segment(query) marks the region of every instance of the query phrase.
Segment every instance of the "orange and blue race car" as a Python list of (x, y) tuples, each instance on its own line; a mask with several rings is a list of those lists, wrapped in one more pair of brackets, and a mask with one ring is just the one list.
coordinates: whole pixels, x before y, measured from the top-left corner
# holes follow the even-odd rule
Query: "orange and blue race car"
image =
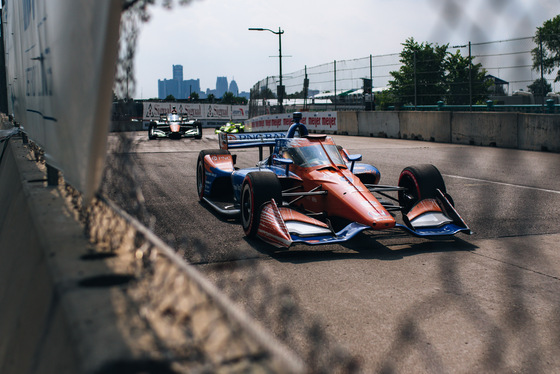
[[(198, 197), (221, 214), (231, 217), (239, 217), (245, 234), (250, 237), (258, 237), (268, 243), (280, 248), (299, 243), (314, 245), (345, 242), (364, 230), (384, 230), (397, 228), (419, 237), (445, 237), (461, 232), (471, 235), (471, 231), (454, 207), (453, 201), (447, 192), (443, 178), (435, 166), (427, 164), (406, 167), (401, 172), (397, 186), (381, 185), (379, 170), (371, 165), (360, 163), (362, 156), (349, 154), (327, 135), (309, 134), (307, 128), (294, 116), (295, 122), (286, 133), (271, 133), (219, 134), (220, 149), (201, 151), (198, 158), (196, 178)], [(236, 157), (230, 153), (231, 148), (259, 147), (260, 160), (255, 167), (242, 169), (235, 168)], [(261, 157), (265, 147), (270, 148), (270, 155), (265, 158)], [(399, 212), (402, 216), (402, 223), (398, 223), (395, 217)]]

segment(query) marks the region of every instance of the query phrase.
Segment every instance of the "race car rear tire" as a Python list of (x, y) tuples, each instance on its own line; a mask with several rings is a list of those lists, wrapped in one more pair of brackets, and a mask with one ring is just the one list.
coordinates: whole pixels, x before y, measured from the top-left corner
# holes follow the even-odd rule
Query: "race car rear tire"
[(197, 135), (194, 136), (195, 139), (201, 139), (202, 137), (202, 123), (198, 122), (195, 123), (198, 131)]
[(259, 225), (261, 216), (261, 206), (265, 203), (273, 199), (280, 205), (282, 200), (282, 192), (280, 183), (277, 176), (273, 173), (269, 172), (255, 172), (247, 174), (243, 182), (241, 190), (241, 219), (244, 232), (246, 236), (253, 237), (256, 235)]
[(196, 177), (197, 193), (200, 201), (205, 197), (204, 188), (206, 180), (206, 170), (204, 164), (204, 156), (213, 154), (216, 155), (225, 154), (229, 155), (231, 154), (228, 150), (216, 149), (211, 150), (204, 150), (200, 151), (197, 161)]
[(404, 168), (400, 175), (398, 185), (399, 187), (403, 187), (407, 190), (398, 192), (398, 197), (399, 203), (403, 208), (403, 213), (406, 214), (418, 201), (429, 198), (436, 198), (438, 189), (446, 195), (446, 187), (442, 176), (438, 169), (434, 165), (428, 164), (422, 164)]
[(154, 124), (153, 122), (149, 124), (148, 131), (148, 139), (151, 140), (156, 139), (156, 137), (153, 133), (153, 130), (157, 127), (155, 123)]

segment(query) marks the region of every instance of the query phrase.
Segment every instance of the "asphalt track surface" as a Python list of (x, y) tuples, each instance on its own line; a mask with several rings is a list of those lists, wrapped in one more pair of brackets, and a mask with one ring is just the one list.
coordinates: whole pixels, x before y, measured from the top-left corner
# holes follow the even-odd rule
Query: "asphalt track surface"
[[(328, 336), (360, 361), (362, 372), (558, 372), (560, 365), (560, 154), (404, 140), (359, 137), (333, 136), (335, 142), (353, 153), (361, 153), (365, 162), (379, 167), (382, 184), (396, 184), (401, 170), (408, 165), (431, 163), (438, 167), (455, 202), (456, 208), (475, 233), (471, 236), (460, 234), (451, 240), (429, 240), (415, 238), (397, 230), (368, 231), (341, 245), (313, 246), (298, 245), (286, 250), (277, 250), (259, 241), (246, 239), (238, 221), (224, 219), (198, 200), (196, 192), (196, 161), (200, 149), (218, 149), (217, 136), (205, 128), (204, 139), (158, 140), (149, 141), (145, 132), (131, 133), (136, 145), (135, 156), (147, 208), (155, 218), (154, 232), (180, 252), (250, 313), (254, 303), (240, 290), (256, 281), (253, 273), (265, 274), (272, 289), (287, 286), (295, 296), (302, 312), (319, 320)], [(259, 153), (254, 149), (237, 151), (239, 167), (254, 166)], [(268, 295), (260, 295), (260, 301), (266, 303)], [(283, 327), (270, 327), (277, 334)]]

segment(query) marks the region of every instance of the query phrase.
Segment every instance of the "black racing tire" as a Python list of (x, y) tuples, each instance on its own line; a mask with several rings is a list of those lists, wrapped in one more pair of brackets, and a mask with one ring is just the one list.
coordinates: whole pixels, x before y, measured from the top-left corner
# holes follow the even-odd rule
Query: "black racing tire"
[(195, 124), (197, 128), (198, 132), (196, 136), (193, 138), (197, 139), (201, 139), (202, 137), (202, 123), (198, 122), (195, 123)]
[(215, 155), (228, 154), (226, 155), (232, 154), (228, 150), (216, 149), (211, 150), (204, 150), (200, 151), (197, 161), (196, 178), (197, 193), (200, 201), (205, 197), (204, 191), (204, 187), (206, 179), (206, 170), (204, 166), (204, 156), (213, 154)]
[(422, 164), (404, 168), (400, 175), (398, 185), (399, 187), (403, 187), (407, 190), (398, 192), (398, 197), (399, 203), (403, 208), (403, 214), (408, 213), (413, 206), (420, 200), (438, 197), (437, 188), (446, 195), (446, 188), (444, 180), (439, 171), (434, 165), (428, 164)]
[(155, 123), (153, 122), (152, 121), (149, 125), (148, 130), (148, 139), (151, 140), (156, 139), (156, 137), (153, 133), (153, 130), (157, 127)]
[(277, 176), (273, 173), (269, 172), (252, 172), (247, 175), (242, 183), (241, 194), (241, 222), (246, 236), (253, 237), (256, 235), (259, 225), (261, 216), (261, 206), (273, 198), (279, 206), (282, 201), (282, 192), (280, 183)]

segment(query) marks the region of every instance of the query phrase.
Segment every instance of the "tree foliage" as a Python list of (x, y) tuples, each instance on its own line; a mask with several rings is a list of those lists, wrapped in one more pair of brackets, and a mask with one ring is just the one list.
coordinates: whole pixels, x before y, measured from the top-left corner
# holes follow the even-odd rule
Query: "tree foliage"
[(392, 72), (390, 73), (393, 78), (389, 83), (394, 96), (404, 103), (410, 103), (420, 105), (425, 105), (434, 104), (438, 101), (443, 99), (445, 92), (444, 82), (445, 80), (445, 66), (444, 61), (447, 51), (447, 45), (441, 46), (425, 43), (419, 44), (412, 38), (408, 38), (403, 45), (404, 47), (400, 55), (402, 65), (399, 71)]
[(434, 105), (441, 100), (453, 105), (464, 105), (484, 101), (488, 95), (488, 87), (492, 84), (486, 78), (486, 73), (481, 64), (473, 64), (471, 56), (463, 57), (458, 50), (455, 54), (448, 52), (448, 45), (435, 45), (425, 42), (420, 44), (410, 37), (403, 45), (404, 47), (400, 55), (402, 65), (398, 71), (390, 73), (394, 79), (389, 82), (391, 93), (395, 100), (404, 104), (429, 105)]
[(532, 84), (528, 86), (529, 91), (535, 96), (537, 96), (541, 97), (545, 96), (550, 92), (552, 92), (552, 87), (550, 83), (549, 84), (545, 77), (541, 81), (541, 78), (537, 78)]
[(196, 92), (192, 92), (189, 97), (189, 101), (195, 102), (200, 100), (200, 97), (198, 93)]
[[(541, 68), (544, 73), (550, 74), (558, 67), (560, 67), (560, 15), (558, 15), (553, 18), (544, 22), (542, 27), (538, 27), (533, 41), (538, 45), (532, 51), (533, 69), (540, 72)], [(554, 81), (556, 82), (560, 81), (560, 70), (559, 70)]]
[(235, 104), (235, 95), (231, 92), (228, 91), (223, 94), (221, 101), (222, 104)]
[(450, 105), (464, 105), (484, 102), (488, 96), (488, 89), (493, 83), (486, 78), (486, 70), (482, 68), (482, 63), (474, 64), (472, 56), (462, 56), (458, 49), (455, 54), (448, 53), (445, 61), (447, 94), (445, 102)]
[(383, 91), (375, 93), (375, 102), (377, 110), (388, 110), (390, 106), (394, 105), (396, 101), (396, 100), (391, 90), (383, 90)]
[(251, 99), (271, 99), (276, 98), (276, 96), (272, 91), (272, 90), (267, 87), (264, 87), (259, 90), (252, 89), (251, 92)]
[(304, 93), (303, 91), (298, 91), (300, 92), (295, 92), (291, 94), (286, 95), (285, 97), (289, 99), (303, 99), (305, 98)]
[(227, 91), (222, 97), (221, 102), (223, 104), (245, 104), (247, 103), (247, 99), (243, 97), (236, 96), (231, 92)]

